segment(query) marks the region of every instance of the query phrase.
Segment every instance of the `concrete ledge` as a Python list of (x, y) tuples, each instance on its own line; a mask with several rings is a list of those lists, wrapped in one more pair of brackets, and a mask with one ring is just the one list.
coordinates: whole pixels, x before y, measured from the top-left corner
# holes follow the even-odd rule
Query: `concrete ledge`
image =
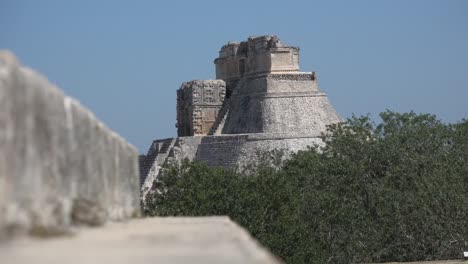
[(134, 147), (108, 128), (89, 111), (75, 100), (64, 95), (62, 91), (49, 83), (46, 79), (30, 69), (20, 66), (12, 54), (7, 52), (0, 52), (0, 239), (9, 233), (24, 232), (59, 232), (74, 223), (97, 225), (108, 219), (123, 219), (139, 214), (138, 152)]
[(151, 218), (137, 219), (124, 223), (109, 223), (100, 229), (91, 228), (78, 230), (76, 234), (70, 237), (42, 240), (27, 238), (18, 239), (8, 244), (0, 245), (0, 263), (27, 263), (46, 264), (103, 263), (124, 264), (163, 263), (234, 263), (245, 264), (254, 263), (258, 264), (281, 263), (254, 240), (244, 229), (233, 222), (227, 217), (169, 217), (167, 218)]

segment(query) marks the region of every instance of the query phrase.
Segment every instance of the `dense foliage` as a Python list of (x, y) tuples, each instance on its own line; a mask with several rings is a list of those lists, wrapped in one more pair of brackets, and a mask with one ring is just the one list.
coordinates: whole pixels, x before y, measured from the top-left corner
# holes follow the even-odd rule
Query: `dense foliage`
[(277, 151), (262, 156), (256, 168), (242, 172), (209, 167), (203, 164), (185, 162), (179, 166), (168, 166), (156, 183), (157, 191), (150, 197), (145, 211), (149, 215), (187, 215), (191, 216), (214, 215), (229, 215), (232, 219), (248, 229), (256, 238), (288, 263), (336, 263), (400, 261), (459, 258), (463, 250), (468, 250), (468, 120), (451, 125), (446, 125), (431, 115), (408, 113), (401, 114), (388, 111), (381, 114), (381, 123), (376, 125), (367, 117), (352, 117), (343, 123), (331, 126), (323, 138), (325, 145), (301, 152), (282, 162), (281, 153)]

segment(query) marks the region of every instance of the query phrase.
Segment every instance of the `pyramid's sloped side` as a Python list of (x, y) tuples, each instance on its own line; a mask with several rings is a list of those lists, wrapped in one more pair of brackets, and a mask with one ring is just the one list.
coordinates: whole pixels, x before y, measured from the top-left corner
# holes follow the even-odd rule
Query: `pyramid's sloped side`
[(326, 126), (335, 123), (340, 122), (341, 118), (330, 103), (325, 93), (319, 90), (316, 81), (312, 79), (314, 75), (306, 73), (300, 73), (296, 74), (273, 74), (242, 80), (241, 81), (230, 99), (230, 108), (229, 113), (226, 119), (222, 134), (263, 133), (299, 133), (310, 136), (318, 136), (322, 132), (326, 131)]
[(198, 147), (198, 151), (195, 159), (211, 166), (219, 166), (227, 168), (233, 168), (237, 167), (241, 169), (248, 165), (254, 165), (253, 162), (257, 162), (260, 152), (276, 150), (285, 150), (286, 157), (290, 154), (302, 150), (306, 150), (310, 147), (323, 144), (320, 138), (295, 135), (281, 134), (256, 133), (256, 134), (225, 135), (215, 136), (207, 136), (202, 139)]
[(249, 135), (222, 135), (218, 136), (209, 136), (203, 137), (198, 148), (195, 160), (203, 162), (211, 166), (219, 166), (227, 168), (233, 168), (237, 166), (239, 161), (242, 150), (246, 143)]
[(315, 95), (301, 96), (289, 95), (282, 97), (268, 97), (263, 99), (261, 103), (262, 107), (263, 116), (262, 120), (264, 133), (300, 133), (311, 136), (319, 136), (321, 132), (327, 131), (325, 126), (342, 121), (324, 94), (317, 94)]

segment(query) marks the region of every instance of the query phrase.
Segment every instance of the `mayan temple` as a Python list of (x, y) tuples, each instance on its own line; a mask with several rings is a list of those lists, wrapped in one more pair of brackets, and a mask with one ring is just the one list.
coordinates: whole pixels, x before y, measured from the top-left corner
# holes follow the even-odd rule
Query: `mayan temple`
[(315, 72), (301, 72), (299, 68), (299, 48), (285, 45), (275, 36), (262, 36), (258, 37), (249, 37), (247, 41), (229, 43), (223, 46), (214, 62), (216, 66), (216, 80), (196, 80), (184, 83), (177, 92), (177, 138), (154, 140), (146, 155), (140, 155), (140, 173), (143, 196), (149, 190), (162, 165), (169, 160), (178, 161), (185, 159), (201, 161), (213, 166), (241, 167), (254, 158), (257, 150), (285, 149), (293, 152), (305, 149), (315, 143), (320, 143), (319, 135), (326, 130), (327, 125), (340, 122), (341, 118), (330, 103), (325, 93), (319, 89)]

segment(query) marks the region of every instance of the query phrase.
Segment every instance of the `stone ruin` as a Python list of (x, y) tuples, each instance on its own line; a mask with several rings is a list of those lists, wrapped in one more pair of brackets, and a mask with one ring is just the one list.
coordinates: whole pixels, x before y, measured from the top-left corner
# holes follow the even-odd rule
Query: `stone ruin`
[(247, 41), (229, 43), (223, 46), (214, 62), (216, 66), (216, 80), (199, 80), (183, 83), (177, 93), (177, 119), (178, 137), (153, 141), (146, 155), (140, 155), (140, 172), (143, 198), (150, 189), (162, 166), (169, 161), (179, 162), (185, 158), (204, 162), (211, 166), (236, 167), (241, 168), (256, 157), (257, 150), (283, 149), (293, 152), (304, 150), (309, 146), (321, 143), (320, 134), (326, 130), (326, 125), (343, 121), (330, 103), (325, 92), (319, 89), (315, 72), (300, 72), (299, 67), (299, 48), (286, 45), (275, 36), (262, 36), (258, 37), (249, 37)]

